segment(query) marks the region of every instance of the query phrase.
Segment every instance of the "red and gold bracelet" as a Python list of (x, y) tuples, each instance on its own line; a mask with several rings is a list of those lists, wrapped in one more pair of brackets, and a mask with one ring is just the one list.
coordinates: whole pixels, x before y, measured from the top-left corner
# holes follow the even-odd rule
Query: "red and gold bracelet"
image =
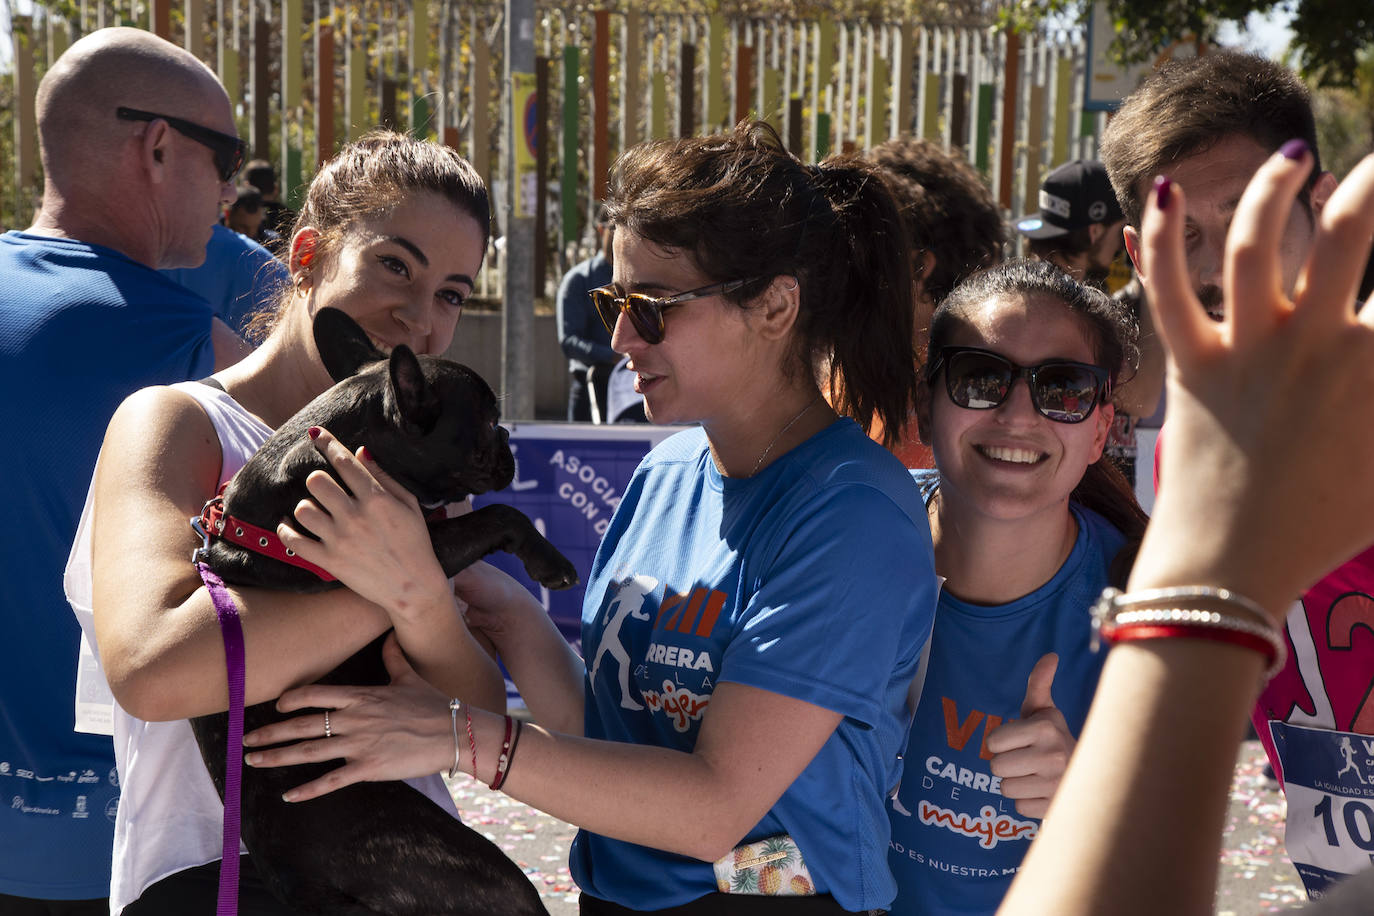
[(514, 721), (510, 715), (505, 715), (505, 727), (502, 747), (497, 759), (495, 776), (490, 784), (491, 790), (499, 790), (504, 783), (508, 769), (511, 756)]

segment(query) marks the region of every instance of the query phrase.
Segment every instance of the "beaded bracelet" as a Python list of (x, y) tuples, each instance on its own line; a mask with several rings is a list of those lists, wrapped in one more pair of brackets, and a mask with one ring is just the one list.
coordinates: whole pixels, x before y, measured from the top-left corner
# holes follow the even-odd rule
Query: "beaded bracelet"
[[(1200, 638), (1239, 646), (1263, 654), (1269, 664), (1264, 676), (1265, 682), (1282, 669), (1286, 659), (1285, 644), (1281, 633), (1257, 604), (1229, 590), (1202, 586), (1173, 589), (1155, 589), (1124, 594), (1113, 588), (1107, 588), (1092, 609), (1093, 623), (1092, 647), (1097, 650), (1101, 638), (1112, 643), (1157, 638)], [(1173, 600), (1180, 597), (1203, 598), (1239, 608), (1255, 619), (1234, 616), (1214, 611), (1180, 607), (1140, 608), (1141, 604)]]
[(1271, 619), (1263, 607), (1247, 597), (1224, 587), (1204, 586), (1179, 586), (1135, 590), (1127, 594), (1113, 588), (1106, 588), (1098, 602), (1110, 601), (1108, 612), (1119, 612), (1128, 608), (1137, 608), (1155, 605), (1177, 605), (1184, 601), (1204, 601), (1218, 603), (1246, 612), (1260, 624), (1271, 625)]
[(502, 747), (497, 759), (496, 770), (493, 780), (490, 784), (491, 790), (499, 790), (505, 779), (509, 764), (512, 744), (513, 725), (514, 721), (511, 716), (506, 714), (504, 735)]

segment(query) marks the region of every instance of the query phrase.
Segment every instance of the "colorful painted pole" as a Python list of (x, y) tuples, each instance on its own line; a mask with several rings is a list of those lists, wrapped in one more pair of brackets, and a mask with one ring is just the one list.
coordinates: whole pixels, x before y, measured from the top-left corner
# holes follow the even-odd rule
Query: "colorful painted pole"
[(642, 137), (641, 124), (642, 120), (643, 94), (640, 77), (642, 63), (643, 33), (642, 16), (638, 8), (630, 5), (624, 15), (624, 35), (620, 91), (621, 107), (620, 146), (622, 150), (639, 142)]
[(593, 80), (593, 139), (591, 179), (594, 200), (601, 201), (607, 197), (610, 160), (609, 139), (609, 11), (597, 10), (594, 15)]
[(724, 62), (724, 37), (726, 28), (723, 14), (715, 13), (709, 17), (708, 26), (707, 58), (704, 76), (706, 92), (706, 130), (712, 131), (724, 128), (727, 111), (724, 94), (724, 81), (726, 70)]
[(254, 29), (252, 53), (252, 75), (250, 89), (253, 111), (250, 134), (250, 140), (255, 158), (270, 159), (270, 115), (269, 102), (271, 94), (270, 66), (271, 58), (270, 26), (266, 20), (257, 17), (254, 22)]
[(315, 116), (315, 168), (329, 160), (333, 155), (335, 146), (334, 109), (335, 82), (334, 77), (334, 30), (331, 22), (323, 21), (317, 25), (315, 40), (315, 81), (316, 93)]
[(1012, 203), (1016, 130), (1016, 114), (1020, 83), (1019, 53), (1021, 44), (1019, 35), (1013, 31), (1006, 33), (1005, 55), (1003, 67), (1004, 81), (1001, 132), (1001, 151), (998, 176), (998, 201), (1004, 207), (1010, 207)]
[(690, 137), (696, 134), (695, 105), (695, 77), (696, 45), (690, 42), (684, 42), (680, 45), (679, 58), (679, 137)]
[(562, 228), (562, 241), (565, 246), (578, 238), (578, 205), (577, 192), (580, 185), (578, 170), (579, 149), (578, 134), (579, 123), (578, 110), (578, 81), (580, 65), (580, 50), (574, 45), (565, 45), (563, 49), (562, 114), (562, 149), (560, 183), (560, 204)]

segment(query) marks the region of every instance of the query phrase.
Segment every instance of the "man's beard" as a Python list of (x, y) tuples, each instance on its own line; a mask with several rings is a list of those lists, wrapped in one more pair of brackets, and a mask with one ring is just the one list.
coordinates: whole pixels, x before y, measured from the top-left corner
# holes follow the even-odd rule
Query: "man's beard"
[(1110, 271), (1110, 267), (1099, 267), (1093, 264), (1090, 264), (1085, 268), (1083, 280), (1084, 284), (1105, 291), (1107, 290), (1107, 281)]
[(1224, 296), (1220, 287), (1210, 284), (1200, 288), (1197, 292), (1198, 298), (1210, 318), (1215, 321), (1221, 321), (1224, 315)]

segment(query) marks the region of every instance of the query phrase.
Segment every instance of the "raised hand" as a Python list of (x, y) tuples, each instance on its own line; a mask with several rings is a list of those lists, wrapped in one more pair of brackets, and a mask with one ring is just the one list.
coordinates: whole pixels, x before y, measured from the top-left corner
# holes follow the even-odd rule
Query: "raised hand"
[(1064, 773), (1075, 744), (1063, 715), (1054, 705), (1051, 693), (1058, 662), (1057, 653), (1048, 653), (1039, 659), (1029, 675), (1020, 719), (1005, 722), (987, 736), (986, 745), (992, 755), (991, 768), (994, 775), (1000, 777), (1002, 795), (1015, 800), (1018, 813), (1030, 817), (1043, 817)]
[[(1169, 429), (1161, 459), (1162, 487), (1131, 586), (1200, 582), (1231, 587), (1256, 599), (1278, 618), (1305, 587), (1374, 540), (1374, 490), (1369, 473), (1374, 454), (1374, 308), (1355, 312), (1355, 295), (1374, 230), (1374, 156), (1361, 161), (1315, 216), (1314, 241), (1290, 299), (1280, 279), (1282, 232), (1313, 161), (1299, 141), (1274, 154), (1255, 174), (1237, 208), (1228, 239), (1224, 274), (1225, 318), (1219, 324), (1208, 319), (1189, 285), (1184, 248), (1186, 190), (1160, 178), (1142, 217), (1143, 276), (1161, 335), (1171, 355), (1169, 378)], [(1185, 531), (1190, 550), (1170, 550), (1152, 540), (1177, 537)]]

